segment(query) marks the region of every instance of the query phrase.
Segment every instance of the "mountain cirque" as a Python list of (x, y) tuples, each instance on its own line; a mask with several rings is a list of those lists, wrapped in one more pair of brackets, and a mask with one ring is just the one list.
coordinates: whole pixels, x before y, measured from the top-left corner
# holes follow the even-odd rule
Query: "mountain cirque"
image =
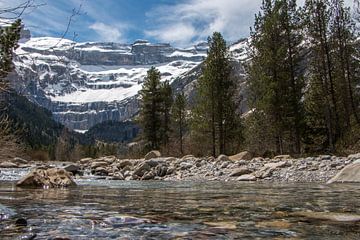
[[(83, 131), (98, 123), (109, 120), (121, 121), (131, 119), (138, 111), (137, 95), (148, 69), (152, 66), (157, 67), (161, 73), (163, 80), (169, 80), (175, 90), (184, 89), (189, 98), (192, 93), (194, 84), (201, 70), (200, 65), (206, 56), (207, 50), (207, 43), (202, 43), (186, 49), (175, 48), (168, 44), (152, 44), (145, 40), (138, 40), (132, 44), (104, 43), (89, 42), (85, 43), (78, 43), (65, 39), (44, 37), (40, 38), (23, 38), (20, 42), (14, 61), (16, 71), (10, 77), (14, 87), (18, 92), (26, 96), (32, 101), (48, 109), (52, 112), (55, 119), (72, 129)], [(229, 47), (230, 49), (235, 75), (241, 78), (244, 73), (241, 63), (247, 59), (247, 40), (245, 39)]]

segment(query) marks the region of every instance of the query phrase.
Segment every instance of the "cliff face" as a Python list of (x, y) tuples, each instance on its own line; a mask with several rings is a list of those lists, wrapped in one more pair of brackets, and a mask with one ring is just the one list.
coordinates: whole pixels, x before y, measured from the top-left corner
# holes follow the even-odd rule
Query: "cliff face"
[[(207, 46), (205, 42), (187, 49), (181, 49), (175, 48), (168, 44), (153, 44), (143, 40), (139, 40), (132, 44), (104, 43), (77, 43), (66, 39), (46, 38), (27, 38), (21, 40), (14, 59), (15, 71), (10, 77), (14, 88), (21, 94), (25, 95), (32, 101), (48, 109), (52, 112), (55, 119), (72, 129), (80, 131), (86, 130), (98, 123), (111, 120), (120, 121), (131, 119), (138, 111), (138, 93), (147, 71), (152, 66), (158, 68), (162, 76), (162, 80), (169, 80), (175, 89), (185, 89), (187, 95), (191, 98), (196, 80), (201, 73), (201, 63), (206, 56)], [(246, 60), (247, 39), (231, 46), (235, 75), (240, 78), (243, 73), (242, 62)]]

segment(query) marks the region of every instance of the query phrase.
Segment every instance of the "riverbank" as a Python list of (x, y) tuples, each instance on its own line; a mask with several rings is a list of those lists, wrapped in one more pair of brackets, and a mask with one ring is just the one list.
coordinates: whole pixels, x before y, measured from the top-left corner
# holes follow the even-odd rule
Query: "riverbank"
[(48, 168), (52, 166), (59, 166), (64, 167), (67, 171), (72, 172), (75, 178), (85, 178), (89, 176), (110, 180), (154, 180), (177, 181), (250, 181), (289, 182), (327, 182), (342, 170), (346, 166), (360, 160), (360, 154), (349, 155), (348, 157), (341, 157), (325, 155), (303, 158), (293, 158), (288, 155), (284, 155), (273, 158), (249, 158), (242, 154), (229, 157), (222, 155), (217, 158), (209, 157), (197, 158), (191, 155), (188, 155), (181, 158), (165, 157), (161, 157), (159, 153), (153, 153), (142, 159), (119, 159), (113, 156), (110, 156), (93, 159), (89, 158), (83, 159), (76, 163), (52, 163), (26, 162), (18, 159), (13, 162), (0, 164), (0, 170), (6, 171), (4, 167), (11, 168), (28, 168), (30, 169), (35, 167)]

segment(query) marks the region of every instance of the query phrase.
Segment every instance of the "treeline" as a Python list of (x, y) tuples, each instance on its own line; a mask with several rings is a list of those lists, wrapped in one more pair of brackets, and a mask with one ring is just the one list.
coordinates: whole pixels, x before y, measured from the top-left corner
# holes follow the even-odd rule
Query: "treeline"
[(260, 155), (291, 154), (301, 154), (321, 152), (337, 153), (345, 151), (352, 147), (359, 148), (359, 92), (357, 87), (360, 83), (359, 45), (355, 21), (351, 16), (351, 10), (345, 6), (343, 0), (306, 0), (304, 6), (298, 7), (295, 0), (263, 0), (260, 12), (255, 17), (255, 23), (251, 29), (250, 48), (251, 59), (246, 66), (248, 76), (247, 80), (250, 112), (241, 117), (235, 98), (237, 93), (236, 82), (231, 76), (231, 68), (229, 50), (221, 34), (216, 32), (208, 39), (209, 49), (202, 71), (202, 76), (198, 79), (196, 87), (196, 100), (194, 106), (188, 106), (183, 92), (173, 97), (168, 82), (160, 83), (160, 73), (154, 68), (150, 69), (141, 92), (141, 105), (139, 121), (142, 131), (142, 136), (147, 149), (160, 149), (180, 155), (186, 153), (205, 155), (231, 154), (241, 150), (248, 150)]

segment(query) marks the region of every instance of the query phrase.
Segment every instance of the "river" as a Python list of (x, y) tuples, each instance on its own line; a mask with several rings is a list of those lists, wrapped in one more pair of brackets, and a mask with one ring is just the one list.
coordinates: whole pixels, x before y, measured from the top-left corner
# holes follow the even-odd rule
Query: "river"
[[(360, 203), (360, 186), (355, 184), (340, 185), (310, 184), (289, 184), (226, 182), (215, 181), (209, 182), (123, 181), (112, 181), (89, 179), (79, 179), (77, 187), (68, 189), (22, 189), (14, 187), (14, 180), (0, 180), (0, 239), (86, 239), (360, 239)], [(15, 226), (15, 221), (23, 217), (27, 222), (27, 226)]]

